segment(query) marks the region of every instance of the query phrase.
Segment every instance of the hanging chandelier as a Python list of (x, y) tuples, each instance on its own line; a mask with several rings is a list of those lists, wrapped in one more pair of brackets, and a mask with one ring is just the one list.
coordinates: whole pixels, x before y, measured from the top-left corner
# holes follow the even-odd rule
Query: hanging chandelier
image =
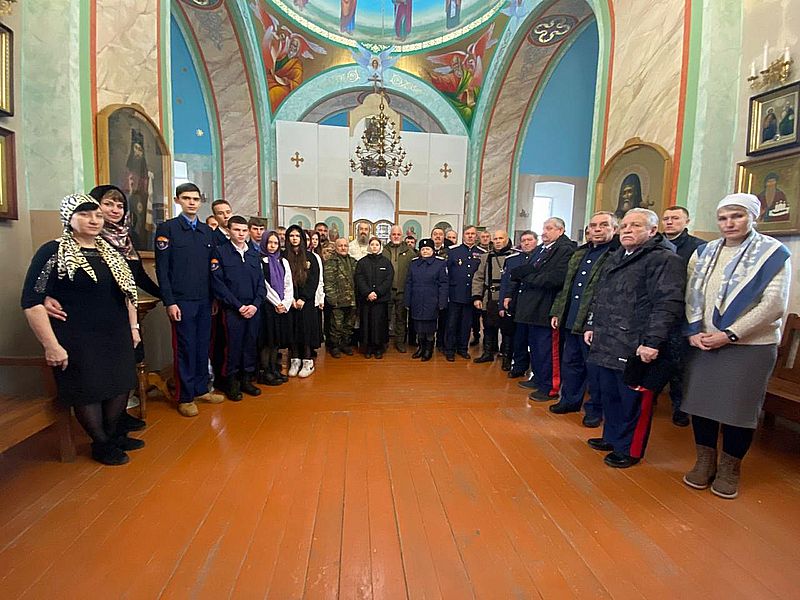
[(361, 138), (361, 142), (355, 149), (355, 157), (350, 159), (351, 172), (359, 171), (366, 176), (386, 177), (390, 178), (408, 175), (413, 166), (411, 162), (405, 163), (406, 153), (401, 144), (401, 137), (394, 123), (386, 113), (385, 98), (385, 92), (381, 89), (376, 91), (380, 96), (380, 103), (378, 109), (378, 114), (367, 118), (365, 128)]

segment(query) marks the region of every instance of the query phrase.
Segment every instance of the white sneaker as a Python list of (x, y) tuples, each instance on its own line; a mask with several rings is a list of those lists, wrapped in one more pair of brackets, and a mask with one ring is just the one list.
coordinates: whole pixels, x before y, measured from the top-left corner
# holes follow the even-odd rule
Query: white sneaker
[(288, 372), (288, 377), (293, 377), (297, 376), (299, 371), (301, 367), (301, 359), (290, 359), (290, 366)]
[(297, 377), (305, 378), (311, 375), (315, 371), (314, 361), (309, 359), (304, 359), (302, 362), (302, 368), (299, 372)]

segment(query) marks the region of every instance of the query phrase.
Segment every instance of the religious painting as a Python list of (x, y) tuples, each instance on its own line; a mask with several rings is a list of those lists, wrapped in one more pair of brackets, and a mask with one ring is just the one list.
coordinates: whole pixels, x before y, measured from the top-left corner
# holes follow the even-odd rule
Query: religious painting
[(761, 202), (761, 213), (757, 221), (757, 228), (760, 232), (772, 235), (784, 235), (800, 233), (800, 152), (757, 159), (737, 164), (736, 191), (755, 194)]
[(279, 224), (285, 227), (292, 225), (297, 225), (306, 230), (312, 229), (316, 219), (313, 209), (306, 208), (281, 206), (282, 215)]
[(645, 208), (655, 211), (659, 216), (667, 205), (671, 182), (671, 159), (668, 153), (660, 146), (642, 141), (638, 138), (632, 138), (625, 143), (624, 147), (611, 158), (602, 169), (597, 181), (595, 209), (613, 212), (620, 220), (631, 208)]
[(302, 35), (279, 23), (277, 19), (267, 12), (261, 1), (250, 5), (255, 17), (262, 25), (264, 32), (261, 38), (261, 53), (265, 68), (270, 105), (273, 115), (284, 99), (304, 82), (304, 60), (313, 60), (315, 56), (328, 54), (326, 49)]
[(340, 27), (340, 31), (343, 33), (352, 34), (355, 28), (355, 17), (357, 5), (357, 0), (341, 0)]
[(800, 146), (800, 140), (798, 133), (797, 113), (800, 108), (800, 82), (796, 82), (775, 90), (754, 96), (750, 100), (748, 136), (747, 155), (752, 156), (790, 148)]
[(13, 72), (13, 31), (4, 25), (0, 24), (0, 116), (14, 116)]
[(145, 252), (153, 252), (153, 236), (157, 225), (169, 218), (169, 209), (173, 195), (171, 173), (171, 157), (159, 129), (141, 106), (115, 104), (105, 108), (97, 115), (97, 144), (99, 175), (99, 182), (112, 184), (120, 188), (126, 194), (131, 218), (131, 238), (136, 249)]
[(403, 231), (404, 237), (411, 235), (418, 241), (425, 238), (429, 237), (430, 231), (428, 225), (428, 219), (427, 215), (423, 215), (405, 216), (401, 214), (399, 217), (399, 223)]
[(446, 0), (445, 4), (446, 16), (446, 26), (448, 30), (459, 26), (461, 21), (461, 10), (462, 0)]
[(349, 210), (334, 211), (323, 209), (316, 210), (315, 222), (324, 222), (328, 227), (328, 237), (330, 241), (334, 241), (339, 237), (347, 235), (347, 228), (345, 224), (349, 222)]
[(15, 146), (15, 136), (13, 132), (0, 127), (0, 219), (11, 220), (18, 220), (18, 211), (16, 181)]
[(400, 41), (406, 40), (411, 33), (412, 29), (413, 0), (392, 0), (394, 7), (394, 26), (396, 38)]
[(443, 94), (455, 108), (467, 124), (471, 123), (474, 110), (482, 85), (485, 68), (488, 68), (489, 59), (488, 52), (496, 43), (497, 39), (492, 37), (494, 32), (494, 22), (476, 40), (468, 45), (465, 50), (455, 50), (445, 53), (428, 56), (427, 61), (433, 65), (440, 65), (428, 69), (428, 76), (433, 86)]

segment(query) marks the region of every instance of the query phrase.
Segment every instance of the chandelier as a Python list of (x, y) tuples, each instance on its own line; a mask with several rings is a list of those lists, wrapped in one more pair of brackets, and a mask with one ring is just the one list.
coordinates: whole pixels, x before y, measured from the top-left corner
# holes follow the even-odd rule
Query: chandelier
[(411, 162), (405, 163), (406, 153), (401, 144), (401, 137), (394, 123), (386, 114), (385, 97), (383, 89), (377, 91), (380, 95), (380, 103), (378, 109), (378, 114), (367, 118), (365, 128), (361, 138), (361, 142), (355, 149), (355, 157), (350, 159), (351, 172), (360, 171), (364, 176), (391, 177), (399, 177), (400, 173), (407, 176), (413, 166)]

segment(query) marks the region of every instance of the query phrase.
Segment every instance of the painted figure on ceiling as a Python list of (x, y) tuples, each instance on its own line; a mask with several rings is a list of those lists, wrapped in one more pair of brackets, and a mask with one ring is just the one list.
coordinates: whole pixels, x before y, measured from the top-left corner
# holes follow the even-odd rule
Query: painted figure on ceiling
[(395, 24), (395, 35), (401, 41), (406, 39), (411, 32), (412, 24), (413, 0), (392, 0), (394, 5), (395, 17), (394, 26)]
[(492, 38), (494, 23), (492, 23), (476, 42), (469, 45), (466, 51), (455, 51), (428, 57), (428, 61), (443, 66), (435, 68), (430, 74), (431, 83), (448, 98), (467, 123), (471, 121), (472, 116), (482, 82), (484, 70), (483, 64), (485, 53), (498, 41)]
[(370, 81), (382, 81), (385, 70), (391, 68), (397, 61), (400, 56), (391, 56), (394, 47), (388, 48), (376, 55), (369, 50), (358, 44), (356, 49), (351, 51), (354, 60), (367, 71), (367, 79)]
[(446, 26), (448, 29), (457, 27), (460, 23), (460, 16), (462, 0), (446, 0), (445, 9), (446, 7)]
[(530, 11), (527, 0), (508, 0), (508, 6), (502, 10), (502, 13), (507, 15), (519, 23)]
[(355, 17), (357, 5), (357, 0), (341, 0), (340, 25), (340, 32), (351, 34), (355, 28)]
[(298, 8), (298, 9), (303, 10), (308, 2), (308, 0), (293, 0), (294, 5)]
[(315, 54), (327, 54), (326, 50), (297, 33), (282, 25), (260, 5), (251, 4), (251, 8), (260, 22), (264, 27), (264, 33), (261, 44), (262, 55), (267, 75), (267, 83), (271, 109), (273, 114), (280, 104), (291, 92), (302, 84), (304, 72), (302, 59), (313, 59)]

